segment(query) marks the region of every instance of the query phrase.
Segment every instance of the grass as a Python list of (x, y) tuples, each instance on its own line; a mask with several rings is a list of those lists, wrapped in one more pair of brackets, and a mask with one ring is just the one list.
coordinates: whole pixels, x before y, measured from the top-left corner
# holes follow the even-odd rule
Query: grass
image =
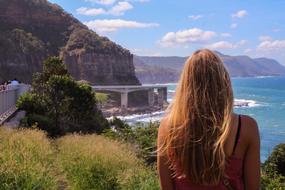
[(73, 190), (86, 189), (102, 190), (115, 189), (139, 189), (143, 190), (154, 189), (159, 189), (157, 177), (154, 171), (144, 165), (143, 161), (136, 157), (131, 147), (125, 144), (110, 140), (104, 137), (95, 135), (69, 135), (56, 140), (48, 139), (44, 132), (36, 130), (10, 130), (2, 128), (0, 130), (0, 189), (20, 189), (32, 190), (41, 189), (69, 189)]

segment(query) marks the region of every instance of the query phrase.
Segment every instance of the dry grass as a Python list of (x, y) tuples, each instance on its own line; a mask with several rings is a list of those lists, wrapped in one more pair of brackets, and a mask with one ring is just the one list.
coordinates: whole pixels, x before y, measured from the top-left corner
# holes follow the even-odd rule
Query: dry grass
[(15, 131), (1, 128), (0, 133), (0, 189), (20, 189), (21, 187), (25, 187), (25, 189), (56, 189), (57, 180), (54, 172), (54, 168), (53, 161), (54, 163), (53, 152), (52, 147), (50, 141), (46, 137), (44, 133), (36, 130), (31, 131), (29, 130), (21, 130)]
[(75, 189), (94, 189), (98, 190), (119, 189), (159, 189), (158, 186), (157, 178), (153, 171), (145, 166), (141, 160), (137, 158), (131, 148), (124, 144), (107, 139), (101, 136), (91, 135), (71, 135), (55, 140), (48, 139), (43, 131), (31, 130), (10, 130), (2, 128), (0, 131), (0, 189)]

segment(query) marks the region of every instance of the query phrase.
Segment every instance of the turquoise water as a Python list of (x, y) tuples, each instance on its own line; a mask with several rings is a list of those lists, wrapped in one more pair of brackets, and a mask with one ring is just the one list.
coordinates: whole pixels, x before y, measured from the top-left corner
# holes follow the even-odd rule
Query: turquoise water
[[(249, 115), (256, 119), (258, 124), (261, 138), (261, 160), (264, 161), (268, 156), (276, 144), (285, 143), (285, 77), (261, 77), (259, 78), (233, 78), (232, 82), (234, 93), (235, 100), (250, 102), (248, 107), (235, 107), (235, 111), (236, 113)], [(173, 84), (169, 86), (170, 95), (169, 99), (171, 102), (171, 96), (175, 89), (176, 85)]]
[[(256, 119), (258, 124), (261, 138), (261, 160), (265, 161), (268, 156), (271, 152), (275, 145), (281, 143), (285, 143), (285, 77), (262, 77), (258, 78), (233, 78), (232, 81), (234, 93), (235, 101), (243, 102), (247, 102), (249, 106), (239, 107), (235, 107), (235, 111), (236, 113), (249, 115)], [(160, 120), (164, 116), (164, 111), (159, 111), (151, 114), (135, 115), (126, 116), (120, 118), (131, 124), (138, 122), (147, 122), (151, 121)], [(176, 88), (176, 84), (168, 84), (168, 102), (171, 102), (173, 96)]]
[(285, 143), (285, 77), (270, 77), (266, 78), (236, 78), (232, 80), (234, 92), (235, 99), (245, 99), (252, 100), (256, 102), (256, 106), (251, 107), (235, 108), (236, 113), (246, 114), (251, 116), (255, 118), (259, 126), (260, 133), (261, 139), (261, 160), (264, 161), (268, 156), (272, 150), (274, 146), (280, 143)]

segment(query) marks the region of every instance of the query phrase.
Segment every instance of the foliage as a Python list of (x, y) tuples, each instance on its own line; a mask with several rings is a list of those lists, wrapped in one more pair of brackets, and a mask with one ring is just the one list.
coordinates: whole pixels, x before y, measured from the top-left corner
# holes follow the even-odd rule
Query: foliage
[(285, 176), (285, 144), (280, 144), (276, 146), (271, 154), (268, 158), (263, 165), (263, 168), (265, 172), (270, 173), (268, 172), (272, 173), (273, 171), (280, 175)]
[(35, 74), (33, 78), (32, 88), (32, 92), (24, 94), (18, 101), (17, 104), (18, 108), (27, 112), (27, 117), (22, 120), (22, 126), (29, 127), (35, 124), (41, 129), (46, 130), (50, 136), (59, 136), (71, 132), (84, 132), (82, 133), (96, 132), (100, 133), (106, 128), (108, 128), (108, 122), (97, 108), (95, 94), (89, 85), (77, 83), (68, 73), (61, 59), (54, 57), (49, 57), (44, 63), (42, 73)]
[(271, 154), (262, 166), (262, 188), (265, 189), (284, 189), (285, 185), (285, 144), (278, 144), (274, 149)]
[(156, 161), (156, 157), (155, 153), (156, 149), (156, 142), (159, 124), (159, 122), (141, 123), (137, 123), (136, 125), (132, 126), (129, 125), (121, 120), (117, 118), (113, 118), (113, 119), (110, 123), (110, 125), (114, 128), (112, 129), (105, 130), (105, 131), (104, 135), (109, 137), (113, 139), (119, 140), (132, 144), (136, 145), (137, 149), (137, 153), (139, 157), (143, 158), (146, 162), (148, 164), (154, 164)]
[(100, 93), (96, 92), (95, 97), (96, 95), (96, 99), (98, 103), (102, 104), (107, 102), (109, 97), (108, 98), (109, 95), (105, 93)]

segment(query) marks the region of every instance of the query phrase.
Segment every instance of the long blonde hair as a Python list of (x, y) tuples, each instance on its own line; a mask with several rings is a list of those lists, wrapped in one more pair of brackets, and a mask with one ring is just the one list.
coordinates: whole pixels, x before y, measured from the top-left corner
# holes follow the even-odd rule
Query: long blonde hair
[(164, 154), (168, 157), (170, 167), (175, 177), (187, 177), (191, 182), (204, 185), (214, 185), (218, 184), (224, 175), (226, 160), (226, 155), (224, 149), (225, 143), (229, 133), (229, 125), (231, 120), (231, 116), (233, 112), (233, 95), (231, 83), (229, 75), (221, 60), (216, 54), (209, 50), (203, 49), (195, 52), (186, 62), (178, 85), (176, 91), (175, 97), (169, 108), (166, 118), (168, 125), (168, 132), (158, 150), (158, 154)]

